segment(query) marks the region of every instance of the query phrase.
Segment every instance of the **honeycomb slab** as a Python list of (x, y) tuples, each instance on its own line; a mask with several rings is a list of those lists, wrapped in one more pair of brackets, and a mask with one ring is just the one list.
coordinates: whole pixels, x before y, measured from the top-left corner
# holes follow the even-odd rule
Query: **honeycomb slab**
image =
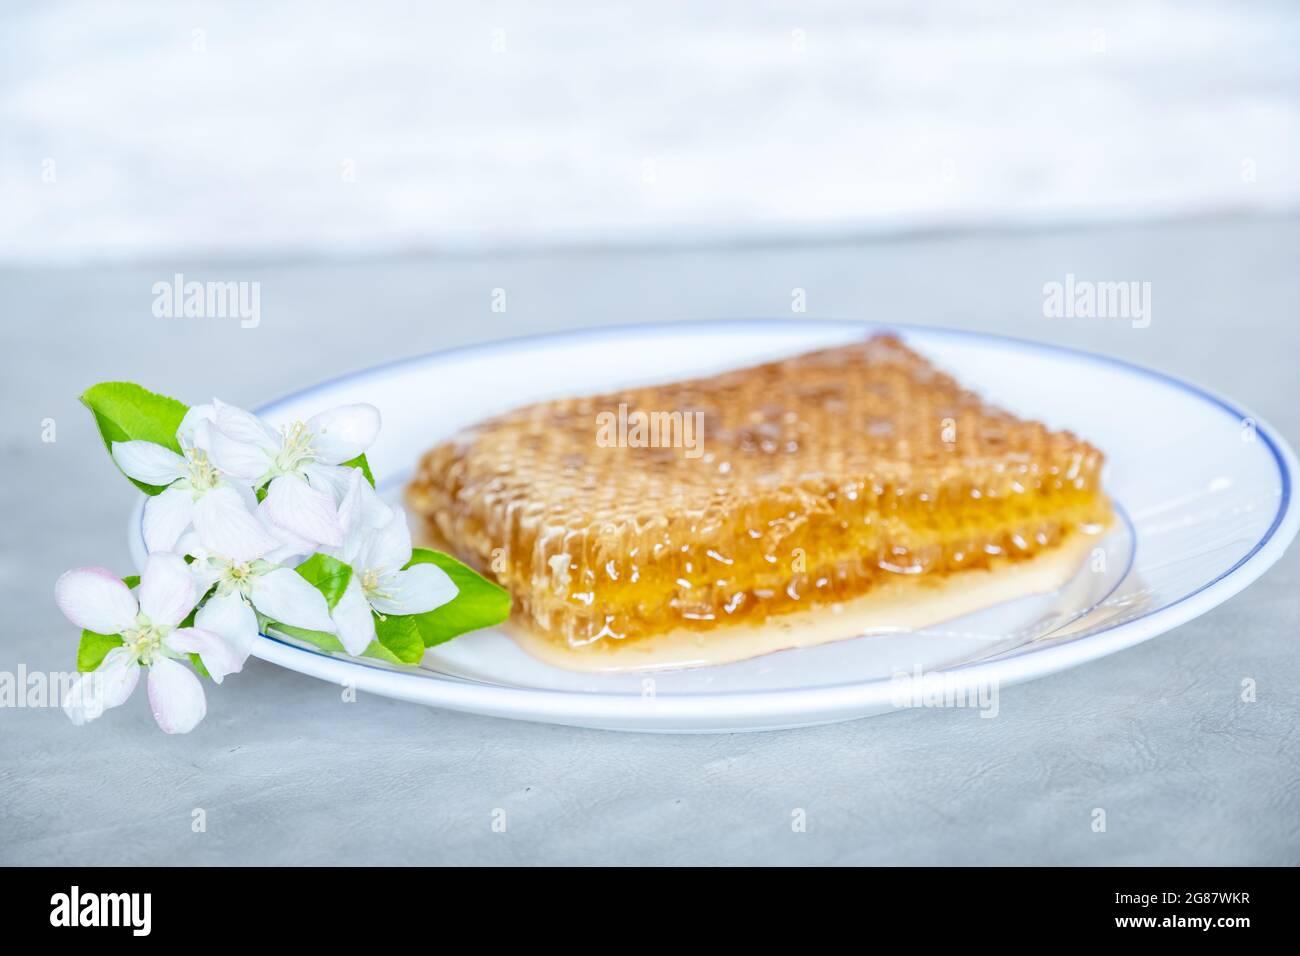
[[(471, 427), (426, 453), (407, 491), (408, 504), (426, 523), (426, 536), (511, 590), (522, 644), (548, 661), (601, 671), (617, 656), (665, 662), (665, 647), (696, 648), (689, 663), (745, 657), (744, 648), (778, 649), (754, 636), (789, 631), (788, 623), (845, 620), (846, 626), (808, 627), (785, 647), (852, 636), (850, 624), (888, 611), (957, 591), (970, 597), (979, 581), (1059, 582), (1065, 557), (1079, 553), (1078, 536), (1095, 534), (1111, 523), (1111, 508), (1100, 484), (1104, 455), (1082, 439), (994, 408), (891, 335), (701, 378), (529, 405)], [(909, 624), (938, 612), (896, 613)], [(1050, 573), (1025, 574), (1027, 562), (1053, 567)], [(699, 653), (729, 641), (735, 652)]]

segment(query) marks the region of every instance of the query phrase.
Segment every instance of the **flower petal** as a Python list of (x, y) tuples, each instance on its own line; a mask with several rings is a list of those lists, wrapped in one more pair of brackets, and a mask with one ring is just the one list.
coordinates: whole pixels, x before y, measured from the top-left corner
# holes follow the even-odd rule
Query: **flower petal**
[(277, 568), (255, 578), (250, 597), (253, 604), (259, 612), (277, 622), (288, 625), (333, 633), (334, 629), (324, 595), (295, 571), (287, 568)]
[(312, 462), (303, 466), (301, 470), (306, 475), (308, 482), (312, 487), (330, 494), (336, 503), (341, 503), (351, 484), (352, 476), (357, 475), (364, 479), (359, 469), (351, 466), (330, 465), (317, 462)]
[(240, 672), (248, 656), (246, 651), (242, 653), (232, 642), (213, 632), (197, 627), (176, 629), (163, 640), (170, 649), (179, 653), (197, 653), (210, 676), (219, 685), (227, 674)]
[(412, 557), (411, 536), (404, 512), (399, 509), (394, 509), (393, 517), (390, 521), (370, 531), (365, 544), (357, 560), (360, 567), (372, 570), (380, 574), (401, 569)]
[(336, 555), (346, 563), (352, 564), (361, 553), (373, 529), (392, 521), (394, 511), (381, 500), (359, 470), (354, 468), (338, 469), (333, 466), (314, 466), (321, 468), (332, 468), (351, 472), (346, 491), (342, 498), (338, 512), (340, 524), (343, 531), (343, 542)]
[(106, 709), (120, 705), (127, 700), (138, 682), (140, 667), (133, 653), (124, 647), (116, 647), (109, 652), (96, 670), (79, 676), (72, 685), (63, 703), (63, 710), (74, 724), (79, 725), (99, 717)]
[(249, 509), (245, 499), (231, 486), (214, 488), (203, 494), (194, 505), (193, 521), (204, 548), (213, 554), (233, 559), (238, 562), (248, 562), (260, 557), (277, 546), (278, 542)]
[(331, 550), (333, 555), (349, 565), (353, 564), (365, 542), (368, 531), (362, 520), (361, 502), (359, 484), (368, 484), (358, 469), (351, 469), (354, 473), (349, 479), (347, 488), (340, 500), (338, 511), (339, 522), (343, 533), (341, 546)]
[(371, 603), (381, 614), (396, 614), (400, 615), (424, 613), (448, 603), (458, 595), (458, 589), (449, 576), (440, 568), (433, 564), (422, 563), (405, 570), (397, 571), (380, 577), (380, 587), (387, 597), (381, 598), (372, 598)]
[(137, 440), (111, 443), (111, 455), (118, 466), (129, 477), (147, 484), (158, 486), (168, 485), (185, 475), (187, 471), (185, 459), (174, 451), (152, 442)]
[(318, 542), (310, 541), (270, 521), (263, 501), (257, 508), (257, 517), (263, 527), (277, 542), (275, 547), (263, 555), (263, 559), (273, 564), (295, 565), (300, 562), (292, 559), (297, 558), (304, 558), (319, 548)]
[(194, 576), (182, 556), (172, 553), (156, 552), (149, 555), (142, 573), (139, 594), (140, 609), (154, 625), (174, 626), (184, 619), (192, 609), (200, 596)]
[(195, 626), (199, 629), (213, 633), (227, 642), (241, 662), (247, 658), (258, 635), (258, 622), (252, 607), (238, 594), (215, 594), (206, 601), (196, 615)]
[(139, 608), (135, 597), (123, 581), (109, 570), (101, 567), (88, 567), (71, 570), (60, 576), (55, 585), (55, 599), (62, 613), (73, 623), (79, 627), (103, 634), (118, 634), (134, 624)]
[(283, 443), (279, 432), (257, 416), (235, 406), (214, 399), (212, 424), (230, 440), (257, 447), (273, 457)]
[(193, 511), (193, 492), (187, 487), (169, 487), (159, 494), (147, 498), (144, 509), (142, 531), (147, 551), (172, 551), (182, 533), (190, 524)]
[(332, 618), (338, 635), (347, 652), (353, 656), (360, 656), (376, 637), (376, 628), (370, 605), (366, 599), (362, 586), (354, 575), (332, 612)]
[(335, 466), (314, 466), (322, 471), (340, 471), (349, 472), (346, 490), (339, 508), (341, 523), (346, 527), (378, 527), (386, 524), (393, 516), (394, 510), (382, 500), (366, 479), (360, 469), (350, 467), (342, 468)]
[(210, 404), (190, 406), (176, 432), (177, 442), (184, 448), (198, 448), (206, 451), (208, 446), (209, 427), (215, 417), (215, 407)]
[(221, 564), (210, 559), (198, 540), (195, 532), (191, 531), (183, 535), (177, 544), (175, 552), (184, 555), (191, 555), (195, 558), (189, 565), (190, 572), (194, 576), (199, 594), (203, 596), (220, 579), (223, 569)]
[(337, 407), (312, 417), (305, 424), (313, 436), (312, 446), (317, 461), (336, 465), (356, 457), (365, 451), (375, 441), (381, 426), (380, 412), (372, 405), (361, 403)]
[(258, 481), (266, 474), (270, 466), (274, 452), (268, 452), (258, 445), (237, 440), (214, 426), (209, 428), (206, 439), (208, 443), (207, 454), (212, 464), (223, 473), (238, 480), (251, 483)]
[(155, 719), (161, 729), (168, 733), (188, 733), (202, 720), (206, 712), (206, 701), (200, 681), (191, 671), (174, 660), (164, 657), (157, 657), (150, 667), (147, 684), (150, 704)]
[(263, 503), (266, 517), (273, 523), (315, 543), (336, 548), (342, 543), (342, 534), (333, 498), (329, 493), (312, 488), (302, 478), (286, 475), (275, 478), (271, 483)]

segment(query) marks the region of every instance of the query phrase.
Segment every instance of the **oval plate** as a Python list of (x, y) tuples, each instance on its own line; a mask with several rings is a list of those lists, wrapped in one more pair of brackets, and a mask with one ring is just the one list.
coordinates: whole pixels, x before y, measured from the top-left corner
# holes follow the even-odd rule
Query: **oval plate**
[[(820, 321), (733, 321), (628, 327), (512, 340), (407, 359), (313, 386), (258, 410), (272, 421), (302, 418), (333, 405), (366, 401), (381, 408), (385, 428), (368, 457), (383, 489), (395, 497), (423, 451), (463, 426), (526, 402), (699, 375), (859, 339), (875, 332), (892, 331), (967, 386), (1015, 414), (1075, 431), (1108, 453), (1106, 486), (1126, 520), (1095, 560), (1090, 582), (1073, 582), (1059, 595), (1014, 601), (926, 631), (865, 637), (724, 666), (642, 675), (599, 676), (569, 673), (538, 663), (497, 630), (477, 632), (430, 650), (418, 669), (328, 653), (263, 635), (253, 650), (257, 657), (304, 674), (402, 700), (485, 715), (607, 729), (660, 732), (729, 732), (786, 728), (847, 720), (916, 705), (937, 692), (969, 706), (995, 706), (999, 688), (1074, 666), (1147, 640), (1206, 612), (1250, 585), (1281, 556), (1300, 524), (1291, 492), (1297, 459), (1284, 441), (1250, 412), (1197, 386), (1112, 358), (1025, 341), (950, 330)], [(130, 525), (130, 543), (137, 566), (143, 562), (140, 500)]]

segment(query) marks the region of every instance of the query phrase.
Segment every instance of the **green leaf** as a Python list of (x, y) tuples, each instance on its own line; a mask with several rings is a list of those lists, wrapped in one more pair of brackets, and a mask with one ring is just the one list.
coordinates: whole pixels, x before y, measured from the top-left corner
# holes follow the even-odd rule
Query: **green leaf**
[(425, 653), (425, 644), (413, 615), (387, 615), (382, 617), (375, 615), (375, 622), (378, 641), (398, 659), (407, 664), (418, 664)]
[(348, 586), (352, 573), (350, 566), (327, 555), (320, 553), (315, 553), (296, 568), (297, 572), (324, 595), (330, 610), (334, 608)]
[(191, 651), (188, 656), (199, 675), (206, 678), (212, 677), (203, 663), (199, 654)]
[[(274, 630), (287, 636), (296, 638), (312, 644), (323, 650), (331, 652), (345, 653), (345, 649), (337, 636), (324, 632), (295, 627), (271, 621), (269, 627)], [(363, 653), (364, 656), (386, 661), (390, 663), (405, 663), (377, 640), (372, 642)]]
[(426, 613), (411, 616), (426, 647), (435, 646), (464, 633), (499, 624), (510, 615), (511, 600), (508, 592), (450, 556), (430, 549), (416, 548), (406, 567), (422, 563), (433, 563), (448, 574), (458, 589), (458, 594), (451, 602)]
[[(151, 392), (136, 384), (127, 382), (108, 382), (94, 385), (83, 394), (80, 400), (93, 414), (106, 448), (110, 450), (114, 441), (140, 440), (153, 442), (180, 453), (175, 434), (189, 407), (174, 399)], [(150, 485), (131, 479), (146, 494), (155, 495), (163, 491), (162, 487)]]
[(309, 642), (324, 650), (333, 652), (344, 650), (343, 646), (336, 636), (325, 632), (302, 628), (274, 622), (267, 622), (263, 629), (270, 629), (288, 636)]
[(354, 458), (341, 463), (342, 466), (347, 466), (359, 468), (373, 489), (375, 485), (375, 480), (365, 455), (366, 454), (362, 453)]
[(109, 635), (101, 634), (88, 630), (83, 630), (77, 653), (77, 668), (79, 672), (88, 672), (93, 671), (99, 667), (105, 657), (112, 649), (123, 645), (124, 641), (119, 635)]

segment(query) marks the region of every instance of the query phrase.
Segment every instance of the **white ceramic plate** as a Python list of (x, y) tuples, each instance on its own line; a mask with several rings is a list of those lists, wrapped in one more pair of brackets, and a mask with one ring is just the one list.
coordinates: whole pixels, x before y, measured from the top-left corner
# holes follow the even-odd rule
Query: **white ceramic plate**
[[(1014, 339), (906, 326), (893, 330), (966, 385), (1013, 412), (1077, 432), (1108, 453), (1106, 485), (1126, 520), (1105, 541), (1102, 555), (1057, 594), (1021, 599), (923, 631), (864, 637), (729, 665), (640, 676), (580, 675), (538, 663), (498, 631), (477, 632), (429, 651), (421, 667), (402, 669), (262, 636), (252, 653), (266, 661), (366, 692), (479, 714), (609, 729), (666, 732), (726, 732), (783, 728), (846, 720), (924, 703), (936, 693), (973, 706), (995, 707), (999, 689), (1130, 647), (1204, 613), (1248, 586), (1283, 554), (1300, 521), (1291, 493), (1297, 460), (1285, 441), (1248, 411), (1199, 387), (1113, 359)], [(395, 495), (423, 451), (458, 428), (524, 402), (711, 372), (862, 338), (885, 328), (856, 322), (741, 321), (618, 328), (524, 339), (416, 357), (337, 379), (292, 395), (259, 410), (271, 420), (291, 420), (343, 402), (371, 402), (383, 412), (384, 430), (368, 456), (383, 488)], [(141, 563), (140, 504), (131, 522), (130, 541), (137, 564)]]

